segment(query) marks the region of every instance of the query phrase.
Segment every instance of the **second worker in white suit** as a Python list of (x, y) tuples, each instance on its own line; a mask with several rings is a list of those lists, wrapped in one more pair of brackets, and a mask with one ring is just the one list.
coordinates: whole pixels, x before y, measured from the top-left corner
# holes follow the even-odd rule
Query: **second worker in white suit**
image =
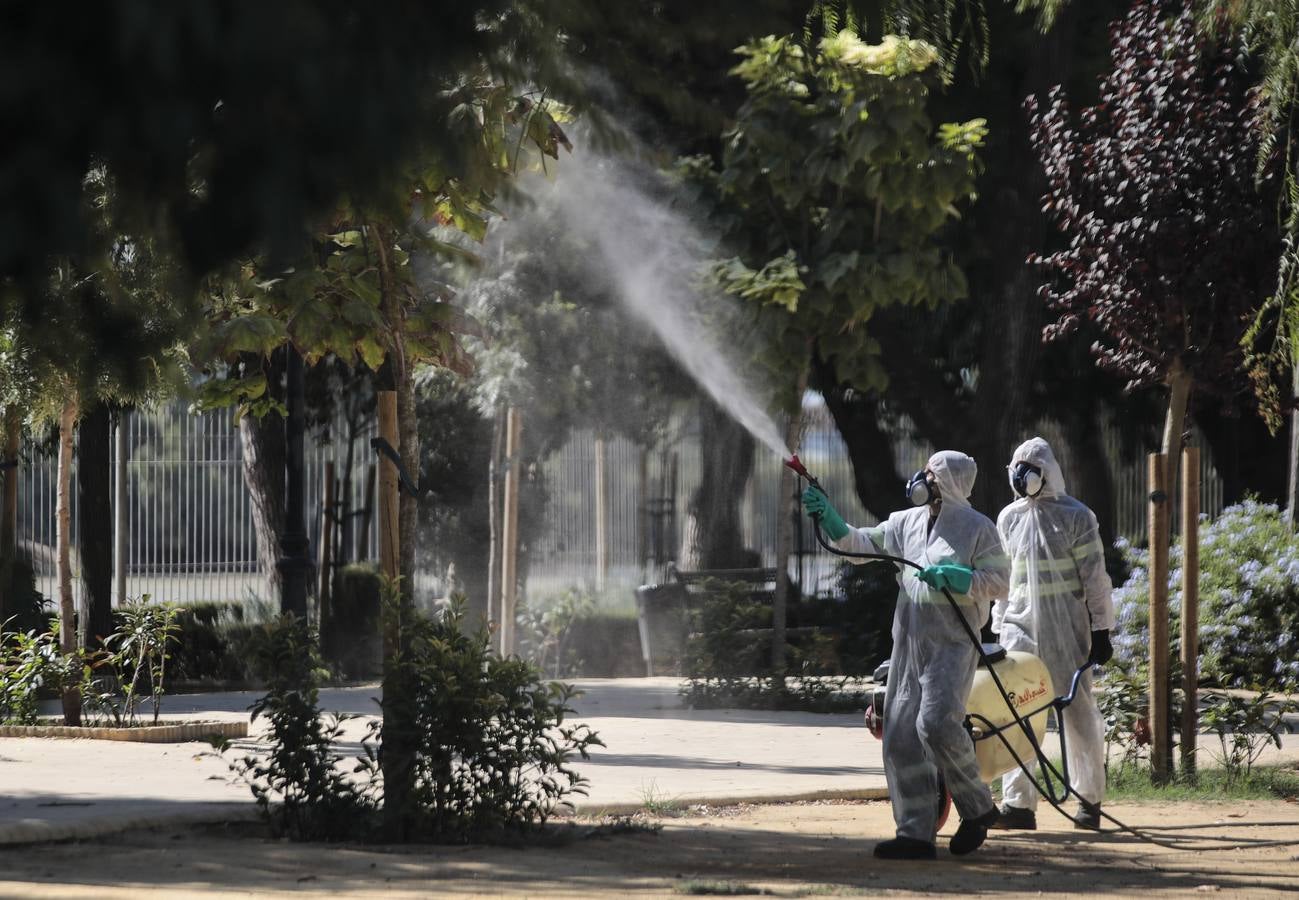
[[(1017, 498), (999, 513), (997, 528), (1012, 565), (1008, 598), (994, 604), (992, 626), (1004, 648), (1035, 653), (1049, 669), (1057, 694), (1066, 693), (1076, 670), (1085, 663), (1103, 664), (1113, 656), (1108, 634), (1114, 623), (1111, 581), (1107, 573), (1096, 517), (1087, 506), (1067, 494), (1062, 472), (1047, 441), (1035, 436), (1015, 450), (1008, 472)], [(1105, 787), (1103, 722), (1095, 701), (1090, 669), (1081, 676), (1076, 697), (1062, 716), (1070, 782), (1083, 800), (1074, 819), (1079, 827), (1099, 828), (1099, 810)], [(1021, 770), (1004, 776), (1002, 816), (994, 827), (1006, 829), (1036, 829), (1037, 789)]]

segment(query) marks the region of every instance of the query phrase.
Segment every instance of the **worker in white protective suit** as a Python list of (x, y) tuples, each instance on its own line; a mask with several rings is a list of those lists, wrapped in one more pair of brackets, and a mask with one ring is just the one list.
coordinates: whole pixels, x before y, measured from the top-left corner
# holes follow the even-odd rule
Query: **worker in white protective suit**
[[(1015, 450), (1008, 473), (1017, 498), (1000, 512), (997, 527), (1012, 566), (1008, 596), (994, 605), (992, 629), (1005, 649), (1032, 652), (1046, 664), (1058, 694), (1066, 694), (1077, 669), (1085, 663), (1103, 664), (1113, 657), (1109, 634), (1114, 622), (1111, 581), (1107, 573), (1096, 517), (1087, 506), (1067, 494), (1062, 472), (1047, 441), (1035, 436)], [(1080, 678), (1076, 697), (1063, 714), (1063, 734), (1070, 782), (1081, 798), (1075, 818), (1076, 827), (1100, 828), (1099, 810), (1105, 787), (1103, 722), (1094, 697), (1090, 667)], [(1019, 769), (1003, 778), (1003, 804), (997, 828), (1035, 830), (1038, 793), (1031, 778)]]
[[(899, 591), (892, 630), (893, 648), (888, 679), (883, 749), (885, 772), (897, 830), (896, 837), (875, 846), (875, 857), (891, 859), (934, 859), (939, 811), (938, 776), (941, 771), (962, 821), (949, 846), (953, 854), (970, 853), (981, 845), (998, 814), (987, 785), (980, 780), (972, 739), (964, 726), (965, 707), (979, 658), (966, 626), (977, 636), (994, 598), (1005, 594), (1009, 567), (992, 521), (973, 509), (968, 500), (978, 471), (974, 459), (960, 452), (943, 451), (932, 455), (925, 469), (913, 476), (906, 489), (914, 508), (894, 513), (878, 527), (850, 528), (817, 489), (809, 488), (802, 497), (807, 513), (819, 519), (823, 531), (844, 551), (883, 553), (909, 559), (925, 567), (919, 571), (908, 566), (898, 573)], [(940, 591), (946, 587), (959, 605), (960, 616)]]

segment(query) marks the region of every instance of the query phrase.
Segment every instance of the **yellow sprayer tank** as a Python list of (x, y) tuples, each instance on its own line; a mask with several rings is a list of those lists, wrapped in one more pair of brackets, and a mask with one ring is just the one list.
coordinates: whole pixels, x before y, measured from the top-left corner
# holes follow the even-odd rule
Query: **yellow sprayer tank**
[[(1050, 673), (1039, 658), (1027, 652), (1009, 651), (1004, 658), (992, 664), (1019, 715), (1026, 716), (1039, 744), (1044, 736), (1048, 717), (1048, 705), (1055, 695)], [(982, 667), (977, 670), (966, 707), (967, 712), (985, 718), (996, 727), (1009, 726), (1003, 733), (1020, 758), (1027, 762), (1036, 760), (1032, 745), (1022, 727), (1017, 725), (988, 670)], [(988, 782), (1018, 767), (1015, 758), (998, 736), (985, 734), (987, 727), (977, 718), (971, 720), (981, 780)]]

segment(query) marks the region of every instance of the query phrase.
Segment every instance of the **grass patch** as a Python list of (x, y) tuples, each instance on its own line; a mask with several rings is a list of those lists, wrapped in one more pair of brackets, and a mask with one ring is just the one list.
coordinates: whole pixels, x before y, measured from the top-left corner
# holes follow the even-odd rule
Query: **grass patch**
[(1179, 775), (1172, 783), (1165, 785), (1152, 785), (1148, 768), (1127, 768), (1121, 773), (1112, 774), (1106, 786), (1106, 799), (1114, 801), (1147, 802), (1218, 802), (1260, 799), (1299, 799), (1299, 769), (1292, 765), (1255, 766), (1249, 776), (1228, 777), (1228, 773), (1222, 768), (1200, 769), (1192, 781)]
[[(1299, 800), (1299, 765), (1285, 763), (1273, 765), (1255, 765), (1247, 778), (1239, 774), (1229, 778), (1227, 771), (1219, 767), (1203, 768), (1197, 771), (1194, 781), (1186, 779), (1179, 773), (1170, 784), (1156, 785), (1150, 781), (1150, 771), (1147, 765), (1129, 766), (1121, 771), (1111, 771), (1107, 778), (1105, 802), (1157, 803), (1162, 802), (1234, 802), (1242, 800)], [(997, 777), (990, 785), (995, 794), (1001, 795), (1002, 779)], [(1060, 761), (1053, 760), (1054, 764), (1059, 771)], [(1075, 802), (1072, 798), (1066, 803), (1071, 804)]]
[(678, 883), (674, 889), (676, 893), (686, 895), (715, 895), (730, 896), (769, 895), (773, 893), (769, 890), (733, 881), (698, 880), (692, 879)]
[(642, 807), (648, 814), (663, 818), (671, 818), (683, 816), (686, 811), (683, 805), (679, 800), (670, 797), (657, 788), (656, 783), (652, 782), (649, 786), (642, 788)]

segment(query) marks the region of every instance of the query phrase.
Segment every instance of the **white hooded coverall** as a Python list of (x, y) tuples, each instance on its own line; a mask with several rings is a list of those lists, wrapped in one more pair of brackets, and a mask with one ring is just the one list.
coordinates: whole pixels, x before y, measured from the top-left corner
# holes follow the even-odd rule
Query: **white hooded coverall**
[[(1105, 568), (1104, 552), (1095, 516), (1087, 506), (1067, 494), (1062, 472), (1046, 440), (1035, 436), (1015, 450), (1011, 465), (1024, 461), (1040, 468), (1045, 484), (1036, 498), (1018, 498), (1000, 512), (997, 527), (1012, 566), (1007, 600), (994, 604), (993, 627), (1005, 649), (1031, 652), (1043, 660), (1051, 675), (1057, 695), (1067, 693), (1074, 673), (1090, 656), (1092, 631), (1113, 629), (1112, 585)], [(1062, 715), (1070, 782), (1079, 795), (1091, 804), (1101, 803), (1104, 791), (1104, 726), (1093, 692), (1090, 668), (1080, 678), (1077, 696)], [(1018, 769), (1003, 778), (1003, 802), (1012, 807), (1035, 810), (1039, 795), (1031, 780)]]
[[(899, 591), (892, 630), (893, 647), (888, 678), (883, 753), (886, 777), (898, 836), (934, 842), (938, 815), (937, 777), (940, 770), (962, 819), (973, 819), (994, 808), (989, 789), (980, 779), (972, 741), (964, 726), (965, 707), (977, 665), (977, 651), (946, 598), (916, 577), (918, 570), (908, 567), (898, 573)], [(840, 549), (856, 552), (880, 552), (909, 559), (923, 566), (954, 562), (974, 569), (970, 593), (953, 595), (975, 636), (988, 616), (990, 602), (1007, 590), (1008, 565), (992, 521), (973, 509), (968, 501), (978, 471), (974, 460), (961, 452), (941, 451), (928, 460), (942, 497), (941, 511), (931, 529), (928, 506), (896, 512), (878, 527), (852, 529), (836, 543)]]

